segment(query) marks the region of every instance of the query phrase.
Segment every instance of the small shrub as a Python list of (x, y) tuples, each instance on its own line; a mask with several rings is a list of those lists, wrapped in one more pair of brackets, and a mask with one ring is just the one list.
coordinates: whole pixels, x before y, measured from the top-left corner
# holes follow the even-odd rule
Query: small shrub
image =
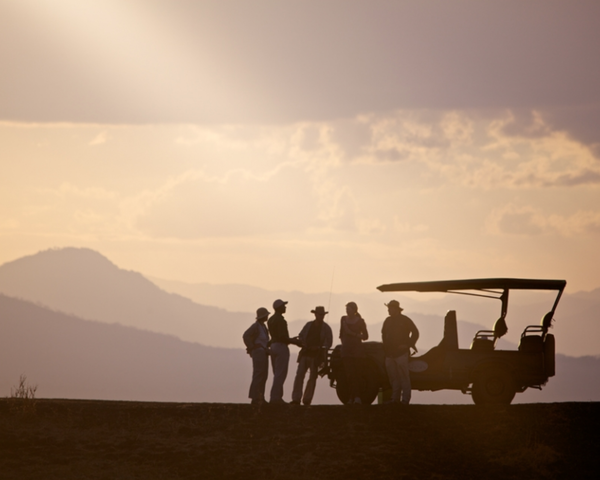
[(15, 413), (26, 414), (35, 414), (36, 406), (35, 394), (37, 390), (37, 385), (29, 385), (27, 382), (27, 378), (23, 373), (20, 377), (18, 386), (11, 388), (10, 403), (11, 411)]

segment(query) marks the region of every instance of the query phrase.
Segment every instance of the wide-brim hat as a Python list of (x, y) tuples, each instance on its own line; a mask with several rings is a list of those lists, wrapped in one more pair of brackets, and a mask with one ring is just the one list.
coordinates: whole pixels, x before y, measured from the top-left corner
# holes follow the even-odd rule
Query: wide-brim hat
[(324, 310), (326, 309), (322, 306), (318, 306), (314, 308), (316, 309), (311, 310), (311, 313), (316, 314), (322, 314), (324, 315), (330, 313)]
[(281, 300), (282, 299), (278, 299), (273, 302), (273, 308), (276, 309), (280, 308), (280, 307), (285, 305), (289, 302), (285, 301)]
[(257, 309), (256, 314), (256, 319), (258, 320), (269, 316), (270, 312), (265, 308), (263, 307), (261, 307)]
[(396, 300), (392, 300), (389, 302), (384, 304), (385, 306), (390, 307), (395, 307), (400, 309), (401, 311), (404, 308), (400, 307), (400, 303)]

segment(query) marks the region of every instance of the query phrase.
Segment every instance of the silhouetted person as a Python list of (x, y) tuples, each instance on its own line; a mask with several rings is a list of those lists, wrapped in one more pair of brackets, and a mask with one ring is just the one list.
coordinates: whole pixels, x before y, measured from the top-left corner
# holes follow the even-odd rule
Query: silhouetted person
[(402, 314), (403, 309), (400, 306), (399, 301), (392, 300), (386, 304), (389, 314), (383, 324), (382, 331), (382, 337), (385, 359), (386, 368), (392, 388), (392, 397), (391, 402), (396, 403), (409, 404), (411, 397), (411, 384), (409, 370), (409, 360), (410, 348), (416, 349), (416, 343), (419, 337), (419, 332), (413, 321), (408, 317)]
[(358, 312), (358, 308), (355, 302), (349, 302), (346, 306), (346, 311), (347, 315), (341, 318), (340, 334), (341, 344), (341, 355), (348, 382), (350, 400), (346, 404), (361, 404), (361, 391), (364, 385), (364, 366), (366, 355), (362, 342), (368, 339), (368, 333), (365, 321)]
[(250, 386), (249, 395), (252, 404), (263, 404), (265, 400), (265, 389), (268, 376), (268, 355), (269, 333), (265, 323), (270, 312), (266, 308), (260, 307), (256, 313), (256, 321), (243, 333), (243, 340), (247, 348), (247, 352), (251, 356), (253, 368), (252, 381)]
[[(332, 347), (333, 337), (331, 327), (323, 321), (327, 313), (323, 306), (318, 306), (310, 312), (315, 315), (315, 319), (306, 323), (298, 336), (302, 347), (298, 357), (298, 365), (295, 378), (292, 396), (292, 404), (300, 404), (301, 400), (304, 405), (310, 405), (313, 398), (320, 366), (326, 362), (328, 349)], [(307, 371), (309, 371), (309, 376), (303, 396), (303, 385), (305, 376)]]
[(270, 403), (275, 404), (281, 404), (286, 403), (283, 399), (283, 387), (287, 376), (290, 352), (288, 345), (291, 343), (297, 344), (296, 340), (289, 337), (288, 327), (283, 315), (286, 311), (286, 306), (288, 302), (278, 299), (272, 304), (275, 312), (269, 319), (267, 323), (271, 338), (271, 344), (270, 348), (272, 369), (273, 369), (273, 382), (270, 395)]

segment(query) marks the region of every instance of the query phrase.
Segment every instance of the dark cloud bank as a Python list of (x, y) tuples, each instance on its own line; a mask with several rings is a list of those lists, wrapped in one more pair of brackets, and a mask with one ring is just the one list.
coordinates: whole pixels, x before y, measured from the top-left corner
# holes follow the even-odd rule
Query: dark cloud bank
[[(286, 3), (268, 2), (172, 2), (151, 0), (130, 2), (128, 18), (117, 18), (105, 27), (107, 38), (135, 38), (140, 30), (127, 22), (133, 18), (147, 31), (178, 40), (160, 51), (153, 43), (134, 52), (124, 44), (100, 41), (86, 32), (85, 25), (69, 25), (58, 8), (51, 16), (17, 2), (0, 6), (0, 56), (5, 67), (0, 82), (0, 118), (4, 120), (128, 123), (203, 122), (284, 122), (350, 117), (361, 113), (402, 109), (461, 109), (510, 108), (543, 110), (556, 128), (568, 129), (587, 144), (599, 141), (595, 126), (600, 115), (600, 63), (598, 59), (600, 4), (596, 2), (515, 1), (493, 2), (452, 1), (448, 2), (330, 1)], [(89, 12), (83, 5), (73, 4), (78, 22), (85, 22)], [(137, 45), (143, 45), (144, 38), (137, 38)]]

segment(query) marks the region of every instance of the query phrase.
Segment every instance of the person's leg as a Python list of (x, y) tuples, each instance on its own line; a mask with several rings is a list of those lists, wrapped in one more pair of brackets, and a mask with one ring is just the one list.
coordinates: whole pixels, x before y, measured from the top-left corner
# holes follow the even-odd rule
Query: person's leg
[(270, 402), (277, 398), (277, 393), (279, 389), (280, 377), (280, 351), (278, 347), (279, 344), (272, 344), (270, 350), (271, 363), (273, 375), (273, 379), (270, 394)]
[(307, 361), (308, 357), (302, 356), (299, 360), (293, 387), (292, 398), (292, 402), (300, 402), (302, 398), (302, 394), (305, 375), (309, 365)]
[(407, 353), (397, 358), (397, 367), (401, 386), (402, 394), (402, 404), (409, 404), (411, 399), (411, 384), (409, 368), (409, 354)]
[(398, 369), (396, 359), (387, 357), (385, 359), (385, 364), (389, 379), (392, 390), (392, 394), (391, 401), (400, 401), (400, 395), (401, 387)]
[(265, 389), (268, 376), (268, 356), (266, 350), (262, 348), (253, 351), (253, 361), (256, 357), (255, 369), (256, 375), (256, 397), (258, 401), (265, 401)]
[(281, 401), (283, 398), (283, 386), (287, 376), (289, 359), (289, 350), (288, 346), (282, 343), (275, 343), (271, 345), (271, 350), (273, 373), (273, 382), (271, 390), (270, 401), (275, 402)]
[(307, 358), (307, 361), (309, 369), (309, 376), (305, 390), (304, 395), (302, 400), (305, 405), (311, 405), (316, 386), (318, 375), (318, 366), (317, 362), (315, 358)]

